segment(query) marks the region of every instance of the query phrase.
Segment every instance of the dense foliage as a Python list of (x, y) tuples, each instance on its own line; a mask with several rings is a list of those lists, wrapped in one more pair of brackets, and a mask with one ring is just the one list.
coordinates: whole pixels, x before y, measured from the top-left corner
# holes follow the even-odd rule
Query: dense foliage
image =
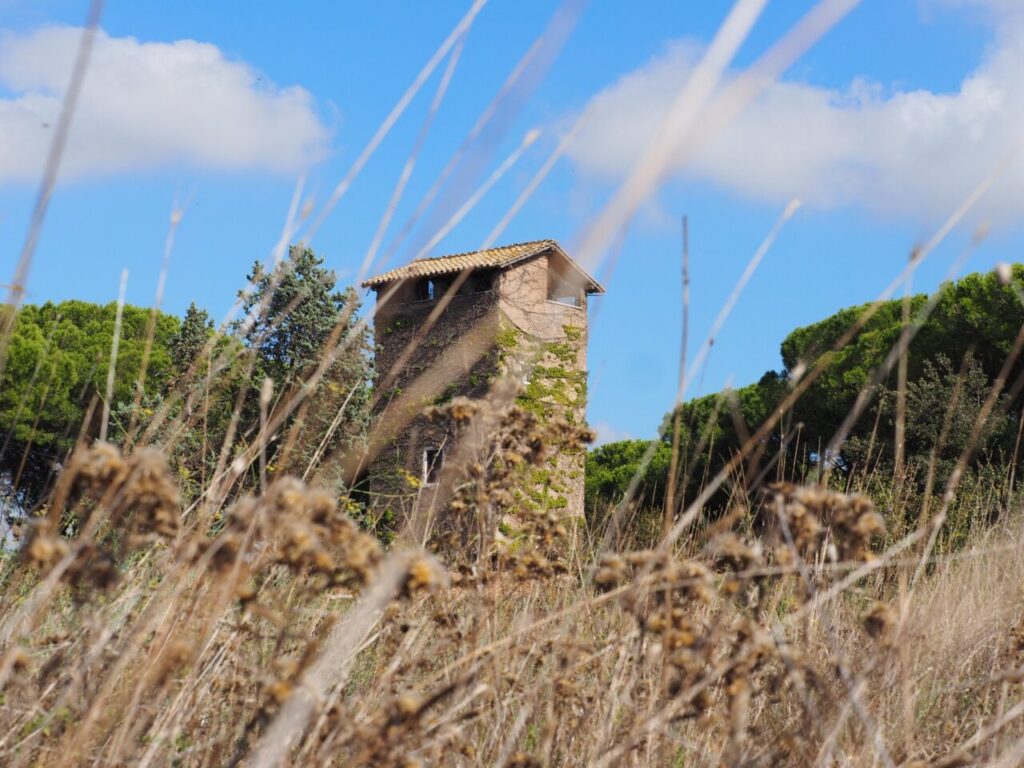
[[(33, 493), (38, 490), (75, 442), (93, 400), (104, 395), (116, 314), (116, 304), (96, 305), (78, 300), (22, 307), (14, 326), (0, 390), (0, 474), (19, 479), (18, 485)], [(132, 400), (139, 377), (152, 313), (149, 309), (125, 305), (115, 372), (114, 403)], [(157, 313), (144, 384), (147, 395), (161, 392), (175, 375), (170, 346), (180, 327), (177, 317)], [(97, 404), (85, 429), (95, 433), (102, 408)]]
[[(207, 312), (191, 304), (183, 319), (133, 306), (124, 307), (108, 435), (115, 443), (161, 441), (187, 497), (197, 494), (223, 459), (242, 452), (257, 439), (260, 428), (260, 394), (267, 379), (273, 384), (271, 409), (286, 407), (290, 398), (301, 392), (303, 407), (291, 409), (281, 431), (291, 435), (288, 466), (275, 466), (281, 440), (270, 445), (271, 469), (303, 471), (312, 463), (320, 465), (361, 437), (367, 427), (370, 373), (369, 336), (357, 317), (359, 303), (353, 290), (335, 291), (335, 276), (310, 249), (293, 247), (278, 269), (270, 273), (257, 264), (248, 276), (251, 288), (242, 298), (243, 318), (226, 334), (217, 333)], [(15, 488), (21, 506), (36, 501), (80, 435), (95, 437), (99, 431), (117, 307), (77, 301), (22, 307), (16, 319), (0, 391), (0, 480), (9, 494)], [(331, 357), (324, 376), (311, 388), (306, 382), (327, 355)], [(147, 359), (143, 390), (138, 388), (143, 360)]]
[(659, 506), (664, 502), (665, 486), (670, 460), (671, 450), (668, 445), (660, 442), (653, 446), (653, 453), (643, 471), (641, 465), (648, 450), (652, 448), (651, 442), (642, 440), (624, 440), (599, 446), (588, 453), (586, 467), (585, 491), (586, 505), (590, 508), (596, 508), (603, 499), (612, 499), (622, 494), (639, 473), (636, 497), (651, 506)]
[[(371, 347), (369, 331), (357, 316), (360, 301), (352, 288), (336, 291), (336, 278), (310, 248), (293, 245), (287, 258), (276, 271), (268, 272), (257, 261), (247, 277), (252, 288), (243, 294), (243, 317), (234, 325), (244, 344), (256, 354), (251, 380), (255, 395), (248, 400), (247, 422), (252, 426), (245, 434), (251, 434), (258, 423), (257, 394), (268, 378), (278, 396), (300, 389), (326, 358), (328, 365), (323, 377), (287, 425), (295, 427), (293, 449), (285, 459), (288, 469), (303, 474), (311, 464), (330, 459), (364, 435), (369, 423), (369, 397), (372, 378), (370, 357)], [(329, 472), (332, 481), (341, 481), (342, 474), (336, 468)], [(287, 403), (287, 397), (278, 397), (278, 403)]]
[[(775, 429), (752, 447), (751, 456), (737, 465), (713, 504), (726, 505), (730, 492), (740, 485), (753, 487), (778, 478), (780, 467), (790, 477), (802, 479), (826, 466), (841, 476), (871, 472), (893, 473), (895, 457), (897, 366), (884, 366), (904, 327), (904, 301), (900, 299), (848, 308), (819, 322), (793, 331), (781, 342), (782, 370), (766, 372), (756, 384), (691, 400), (680, 408), (680, 479), (685, 498), (692, 501), (708, 478), (726, 466), (760, 425), (779, 408), (806, 375), (817, 377), (781, 418)], [(932, 484), (941, 482), (967, 445), (970, 431), (1024, 324), (1024, 303), (1019, 298), (1024, 279), (1024, 266), (1016, 265), (1009, 285), (993, 274), (975, 274), (942, 286), (937, 296), (916, 295), (908, 299), (911, 326), (916, 329), (907, 357), (905, 462), (907, 477), (923, 486), (929, 464), (937, 465)], [(985, 424), (972, 455), (972, 466), (1020, 460), (1013, 448), (1022, 401), (1014, 385), (1024, 370), (1021, 359), (1011, 360), (1004, 395)], [(588, 508), (592, 516), (623, 498), (633, 474), (638, 447), (632, 442), (603, 446), (592, 453), (588, 466)], [(869, 395), (869, 402), (836, 453), (823, 454), (864, 389)], [(668, 463), (659, 459), (646, 469), (641, 488), (664, 487)], [(670, 413), (663, 424), (661, 440), (666, 446), (672, 442), (673, 420)], [(651, 507), (661, 507), (661, 497), (647, 494)]]

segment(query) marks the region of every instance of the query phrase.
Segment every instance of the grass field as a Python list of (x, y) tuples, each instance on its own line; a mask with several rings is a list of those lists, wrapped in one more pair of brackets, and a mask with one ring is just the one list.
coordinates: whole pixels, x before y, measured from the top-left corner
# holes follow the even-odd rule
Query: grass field
[[(1024, 378), (1011, 382), (1024, 341), (1008, 339), (1005, 368), (965, 411), (955, 389), (936, 421), (939, 436), (925, 465), (841, 467), (835, 462), (854, 423), (870, 420), (869, 402), (886, 381), (905, 400), (908, 347), (936, 303), (923, 300), (903, 324), (828, 445), (800, 457), (770, 441), (793, 406), (965, 215), (992, 178), (986, 178), (913, 255), (908, 265), (820, 357), (780, 384), (785, 400), (762, 424), (742, 424), (743, 440), (726, 462), (661, 505), (630, 490), (579, 520), (523, 502), (532, 473), (563, 451), (583, 451), (592, 438), (587, 426), (525, 410), (512, 376), (495, 380), (487, 398), (433, 404), (466, 437), (452, 471), (456, 492), (425, 529), (374, 497), (348, 492), (382, 423), (374, 420), (355, 441), (331, 443), (355, 391), (379, 402), (361, 368), (342, 388), (335, 365), (362, 343), (371, 317), (357, 314), (354, 300), (328, 318), (315, 350), (277, 384), (258, 367), (260, 348), (292, 315), (309, 309), (308, 284), (281, 299), (290, 261), (258, 274), (236, 320), (215, 332), (200, 322), (197, 352), (176, 372), (163, 350), (160, 399), (146, 399), (158, 314), (116, 307), (109, 380), (93, 382), (87, 414), (65, 431), (66, 461), (35, 466), (30, 442), (7, 486), (24, 476), (44, 479), (46, 492), (17, 522), (15, 544), (0, 551), (0, 765), (5, 766), (678, 766), (1016, 766), (1024, 764), (1024, 501), (1017, 476), (1022, 417), (1012, 458), (979, 466), (977, 449), (995, 417), (1008, 419)], [(856, 3), (823, 2), (743, 75), (725, 78), (726, 68), (759, 12), (758, 3), (740, 1), (672, 106), (654, 142), (580, 237), (581, 259), (614, 263), (616, 243), (678, 156), (724, 126)], [(7, 363), (34, 249), (58, 173), (66, 125), (57, 138), (7, 304), (0, 315), (0, 375)], [(700, 372), (728, 314), (779, 231), (800, 205), (787, 206), (737, 282), (704, 344), (682, 353), (680, 395)], [(320, 212), (293, 207), (275, 261), (304, 226), (319, 226), (394, 122), (391, 116)], [(133, 340), (134, 371), (126, 403), (114, 403), (117, 342), (126, 316), (149, 333)], [(656, 448), (671, 444), (672, 483), (686, 468), (669, 420), (636, 474), (641, 475)], [(939, 466), (952, 425), (956, 425), (959, 455)], [(431, 62), (435, 68), (466, 31), (460, 26)], [(895, 406), (897, 430), (910, 432), (905, 404)], [(39, 418), (31, 402), (16, 417), (21, 426)], [(543, 179), (549, 164), (530, 183), (509, 218)], [(515, 366), (521, 383), (535, 359)], [(867, 457), (881, 455), (872, 431)]]

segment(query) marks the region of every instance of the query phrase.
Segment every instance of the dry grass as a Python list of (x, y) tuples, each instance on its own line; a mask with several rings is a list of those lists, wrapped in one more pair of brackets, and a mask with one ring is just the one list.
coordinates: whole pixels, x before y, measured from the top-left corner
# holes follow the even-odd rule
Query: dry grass
[[(1021, 682), (1024, 678), (1024, 530), (1018, 517), (972, 535), (968, 549), (933, 559), (915, 587), (913, 547), (878, 560), (871, 550), (884, 541), (880, 519), (867, 497), (783, 484), (750, 501), (760, 535), (741, 536), (751, 521), (739, 512), (703, 529), (685, 549), (601, 553), (582, 544), (600, 533), (564, 525), (533, 524), (515, 550), (473, 539), (461, 553), (448, 532), (438, 549), (454, 569), (450, 573), (433, 557), (398, 543), (390, 555), (339, 511), (332, 497), (288, 478), (276, 480), (262, 496), (236, 500), (212, 533), (193, 516), (176, 525), (177, 495), (159, 452), (142, 449), (126, 459), (114, 447), (100, 444), (83, 452), (62, 477), (63, 515), (75, 510), (79, 533), (68, 540), (53, 533), (54, 507), (33, 532), (22, 557), (9, 556), (4, 574), (0, 754), (5, 765), (722, 765), (952, 765), (1014, 759), (1022, 734)], [(539, 429), (532, 421), (506, 417), (506, 437)], [(846, 588), (834, 589), (857, 566), (867, 573)], [(461, 504), (493, 504), (480, 493), (463, 495)], [(477, 472), (478, 487), (497, 489)]]
[[(484, 403), (454, 402), (444, 415), (463, 427), (458, 491), (445, 509), (416, 520), (389, 550), (345, 515), (346, 501), (291, 477), (268, 477), (266, 454), (272, 439), (291, 446), (306, 402), (347, 340), (340, 337), (347, 315), (328, 340), (319, 368), (289, 391), (261, 396), (261, 429), (244, 445), (234, 434), (246, 394), (241, 392), (215, 469), (194, 498), (182, 499), (167, 463), (184, 431), (196, 428), (220, 371), (253, 365), (239, 350), (205, 349), (206, 373), (191, 372), (124, 451), (102, 442), (78, 447), (20, 553), (2, 553), (0, 608), (0, 764), (7, 766), (444, 765), (910, 766), (1019, 765), (1024, 759), (1024, 522), (1014, 495), (997, 526), (976, 524), (1005, 489), (962, 484), (967, 452), (926, 518), (917, 514), (931, 499), (909, 501), (898, 486), (867, 475), (859, 481), (887, 505), (883, 519), (868, 496), (817, 486), (778, 485), (732, 495), (730, 511), (710, 522), (704, 504), (749, 458), (827, 363), (827, 355), (796, 381), (778, 416), (757, 427), (741, 452), (680, 515), (666, 514), (665, 535), (654, 549), (617, 551), (598, 543), (616, 539), (629, 498), (611, 516), (615, 533), (519, 507), (514, 491), (528, 470), (560, 450), (580, 450), (586, 431), (558, 419), (543, 423), (518, 409), (500, 388)], [(671, 156), (693, 151), (853, 6), (847, 1), (821, 2), (778, 44), (718, 96), (712, 92), (764, 3), (742, 1), (675, 105), (661, 133), (607, 207), (584, 234), (584, 256), (595, 263), (663, 177)], [(344, 194), (410, 99), (452, 49), (438, 107), (479, 1), (429, 62), (314, 221), (310, 234)], [(9, 304), (17, 306), (56, 176), (62, 143), (56, 143)], [(975, 190), (879, 298), (896, 291), (963, 216), (994, 176)], [(880, 376), (897, 364), (923, 318), (914, 318)], [(511, 543), (496, 533), (507, 517), (515, 517), (519, 536)], [(12, 310), (0, 330), (0, 369), (14, 316)], [(953, 552), (939, 535), (952, 524), (961, 540)], [(292, 211), (278, 253), (301, 224)], [(700, 367), (700, 356), (681, 379), (680, 398)], [(402, 193), (399, 186), (381, 225), (382, 234)], [(246, 474), (258, 461), (260, 482), (244, 486)], [(369, 269), (380, 244), (376, 237), (361, 271)], [(877, 304), (838, 343), (852, 339)], [(746, 278), (719, 316), (723, 323)], [(505, 87), (517, 89), (518, 66)]]

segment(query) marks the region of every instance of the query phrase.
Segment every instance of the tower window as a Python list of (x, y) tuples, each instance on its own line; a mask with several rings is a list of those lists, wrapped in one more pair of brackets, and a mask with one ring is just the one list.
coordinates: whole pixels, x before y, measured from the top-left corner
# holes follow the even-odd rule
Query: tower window
[(478, 273), (471, 276), (469, 283), (469, 291), (472, 293), (483, 293), (491, 290), (493, 282), (493, 275), (489, 273)]
[(428, 485), (432, 485), (439, 482), (444, 460), (444, 448), (429, 448), (424, 451), (423, 482)]
[(436, 278), (422, 278), (414, 283), (413, 292), (413, 300), (418, 301), (433, 301), (441, 299), (448, 291), (452, 287), (452, 283), (451, 279), (444, 277), (438, 277)]
[(459, 289), (459, 294), (468, 295), (490, 292), (493, 288), (494, 276), (492, 272), (473, 272), (461, 285)]
[(578, 307), (582, 307), (582, 292), (579, 286), (575, 285), (553, 270), (549, 269), (548, 274), (548, 282), (547, 299), (554, 302), (571, 306)]
[(433, 301), (436, 297), (437, 286), (434, 280), (428, 278), (419, 281), (416, 285), (416, 299), (420, 301)]

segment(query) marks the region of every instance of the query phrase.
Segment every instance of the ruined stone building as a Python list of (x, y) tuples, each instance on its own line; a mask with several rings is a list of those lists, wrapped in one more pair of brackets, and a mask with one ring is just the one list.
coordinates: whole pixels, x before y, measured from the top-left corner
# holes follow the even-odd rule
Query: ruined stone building
[[(519, 388), (518, 403), (544, 417), (556, 412), (577, 423), (584, 422), (586, 401), (587, 297), (605, 290), (551, 239), (447, 256), (421, 259), (367, 280), (363, 285), (376, 291), (375, 333), (378, 404), (377, 444), (371, 446), (370, 492), (393, 507), (396, 514), (408, 514), (424, 504), (436, 505), (446, 491), (446, 461), (455, 449), (452, 426), (424, 417), (424, 409), (451, 401), (455, 397), (484, 398), (501, 376), (516, 380)], [(583, 516), (583, 455), (552, 457), (550, 471), (535, 479), (539, 489), (523, 502), (563, 509), (567, 515)]]

